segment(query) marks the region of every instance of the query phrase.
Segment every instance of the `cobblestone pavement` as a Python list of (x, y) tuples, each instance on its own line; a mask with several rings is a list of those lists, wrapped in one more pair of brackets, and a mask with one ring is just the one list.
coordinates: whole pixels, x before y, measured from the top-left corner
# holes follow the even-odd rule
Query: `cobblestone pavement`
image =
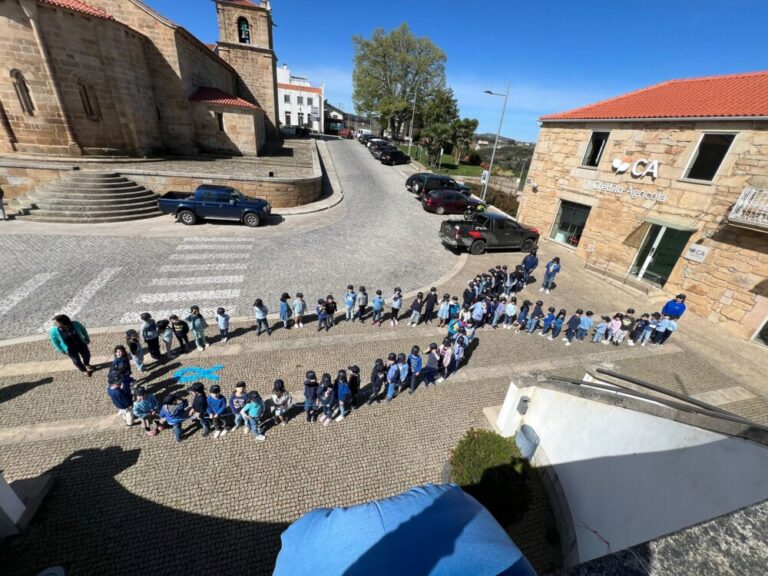
[(90, 327), (135, 323), (143, 310), (160, 317), (198, 304), (210, 314), (218, 306), (226, 307), (231, 316), (250, 316), (253, 300), (261, 297), (273, 312), (281, 291), (303, 291), (309, 304), (331, 293), (339, 298), (348, 283), (383, 289), (388, 297), (396, 284), (408, 292), (450, 271), (458, 257), (442, 247), (436, 233), (441, 218), (422, 211), (414, 197), (404, 190), (402, 171), (380, 165), (357, 142), (332, 140), (327, 143), (346, 201), (318, 218), (326, 225), (316, 229), (316, 215), (294, 216), (274, 226), (252, 230), (225, 224), (185, 228), (186, 236), (145, 238), (134, 234), (147, 226), (179, 228), (169, 217), (135, 225), (129, 223), (108, 227), (101, 236), (70, 234), (49, 235), (31, 233), (45, 227), (15, 222), (0, 233), (0, 266), (5, 271), (0, 281), (0, 339), (41, 332), (55, 313), (67, 313), (84, 321)]

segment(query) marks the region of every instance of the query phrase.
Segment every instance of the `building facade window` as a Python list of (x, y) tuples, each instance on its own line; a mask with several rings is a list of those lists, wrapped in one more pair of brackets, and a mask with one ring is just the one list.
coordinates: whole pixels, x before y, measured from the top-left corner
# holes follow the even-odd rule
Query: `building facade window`
[(35, 108), (31, 96), (27, 82), (22, 73), (17, 70), (11, 70), (11, 76), (17, 96), (19, 100), (23, 113), (30, 116), (34, 115)]
[(217, 122), (219, 132), (224, 132), (224, 126), (223, 113), (219, 112), (216, 112), (215, 114)]
[(711, 133), (703, 135), (691, 161), (687, 173), (683, 176), (689, 179), (705, 181), (712, 181), (716, 174), (732, 143), (735, 137), (735, 134), (716, 134)]
[(583, 205), (576, 203), (562, 200), (556, 218), (551, 231), (550, 238), (556, 241), (576, 248), (579, 244), (591, 210), (590, 206)]
[(291, 124), (291, 113), (286, 111), (285, 114), (285, 125), (290, 126)]
[(286, 103), (290, 103), (291, 101), (291, 99), (290, 94), (284, 94), (284, 102)]
[(303, 105), (303, 100), (304, 100), (302, 96), (297, 96), (297, 104), (299, 105)]
[(250, 27), (249, 23), (246, 18), (242, 17), (237, 19), (238, 38), (239, 42), (245, 44), (250, 44)]
[(597, 167), (599, 163), (609, 136), (609, 132), (593, 132), (588, 146), (582, 162), (582, 166), (591, 167)]
[(82, 82), (78, 83), (79, 92), (84, 111), (86, 115), (90, 120), (99, 121), (101, 117), (100, 110), (93, 87)]
[(307, 104), (308, 106), (312, 106), (313, 104), (313, 98), (309, 97), (307, 99)]

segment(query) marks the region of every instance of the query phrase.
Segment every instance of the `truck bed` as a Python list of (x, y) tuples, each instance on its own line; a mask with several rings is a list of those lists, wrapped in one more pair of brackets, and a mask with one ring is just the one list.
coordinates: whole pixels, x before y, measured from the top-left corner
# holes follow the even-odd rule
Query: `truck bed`
[(173, 200), (180, 201), (184, 200), (189, 201), (194, 201), (195, 197), (194, 191), (191, 193), (187, 192), (181, 192), (171, 191), (164, 194), (160, 197), (160, 200)]

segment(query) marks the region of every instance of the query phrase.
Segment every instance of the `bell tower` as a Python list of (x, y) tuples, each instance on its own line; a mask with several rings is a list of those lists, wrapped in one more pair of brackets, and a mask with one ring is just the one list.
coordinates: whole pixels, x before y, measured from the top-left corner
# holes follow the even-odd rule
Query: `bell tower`
[(277, 102), (276, 57), (273, 47), (271, 8), (270, 3), (265, 0), (259, 2), (248, 0), (215, 0), (220, 40), (217, 45), (217, 54), (235, 69), (239, 75), (238, 88), (239, 95), (257, 103), (265, 112), (265, 124), (267, 140), (276, 140), (279, 136), (277, 118), (278, 109)]

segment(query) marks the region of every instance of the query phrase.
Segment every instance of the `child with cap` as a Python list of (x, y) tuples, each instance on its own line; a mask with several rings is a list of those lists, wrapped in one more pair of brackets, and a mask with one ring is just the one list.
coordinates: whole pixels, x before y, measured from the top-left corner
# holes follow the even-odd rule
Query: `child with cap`
[(310, 370), (306, 372), (304, 383), (304, 395), (305, 399), (304, 404), (304, 409), (306, 413), (306, 418), (307, 422), (312, 422), (317, 420), (318, 387), (319, 387), (315, 371)]
[(227, 399), (221, 393), (221, 389), (219, 385), (213, 385), (210, 389), (210, 394), (207, 399), (207, 414), (214, 429), (213, 438), (223, 437), (228, 431), (225, 420), (225, 415), (227, 408)]
[(249, 400), (244, 406), (241, 413), (245, 418), (246, 424), (253, 434), (256, 440), (260, 442), (264, 441), (265, 437), (262, 431), (260, 420), (264, 412), (264, 402), (260, 395), (256, 390), (249, 393)]
[(359, 404), (360, 380), (360, 369), (357, 365), (353, 365), (347, 367), (347, 378), (351, 393), (350, 407), (353, 409), (357, 408)]
[(335, 408), (336, 398), (330, 375), (329, 373), (324, 373), (319, 387), (318, 398), (322, 410), (322, 414), (318, 420), (325, 426), (329, 426), (332, 421), (332, 416)]
[(287, 292), (283, 292), (281, 296), (279, 302), (279, 318), (282, 324), (285, 329), (291, 329), (290, 317), (291, 318), (292, 309), (289, 303), (290, 296)]
[(371, 375), (371, 392), (366, 404), (370, 405), (375, 401), (380, 404), (379, 395), (383, 386), (386, 381), (386, 369), (383, 360), (379, 358), (375, 360)]
[(203, 430), (202, 435), (204, 437), (208, 436), (210, 429), (210, 425), (207, 419), (207, 399), (204, 386), (201, 382), (194, 382), (187, 390), (193, 393), (192, 404), (188, 409), (190, 419), (197, 422)]
[(326, 307), (326, 301), (321, 298), (317, 300), (317, 305), (315, 309), (318, 323), (318, 327), (317, 331), (319, 332), (324, 329), (327, 331), (331, 328), (328, 319), (328, 315)]
[[(248, 401), (248, 395), (246, 391), (246, 382), (241, 381), (236, 383), (234, 392), (230, 395), (229, 402), (229, 408), (234, 418), (234, 424), (233, 431), (236, 430), (245, 423), (245, 419), (241, 412), (243, 407)], [(249, 430), (247, 426), (245, 426), (243, 431), (246, 435)]]
[(285, 385), (283, 379), (276, 379), (273, 386), (273, 390), (271, 398), (272, 402), (271, 410), (274, 415), (275, 423), (285, 426), (287, 419), (286, 414), (293, 404), (293, 400), (291, 394), (285, 389)]
[(110, 373), (110, 378), (108, 381), (107, 393), (113, 404), (118, 410), (118, 414), (122, 417), (127, 427), (131, 426), (133, 422), (132, 406), (133, 402), (131, 390), (131, 380), (130, 376), (124, 377)]
[(415, 345), (412, 348), (408, 358), (408, 365), (410, 369), (410, 381), (409, 394), (413, 394), (417, 387), (419, 378), (420, 378), (423, 366), (423, 361), (420, 352), (420, 347)]
[(438, 300), (438, 295), (436, 287), (431, 287), (429, 292), (426, 296), (424, 302), (423, 324), (431, 324), (432, 317), (434, 312), (434, 309), (437, 304)]
[(150, 437), (153, 437), (163, 430), (163, 426), (159, 423), (158, 416), (160, 409), (160, 404), (154, 394), (147, 393), (143, 386), (140, 386), (135, 389), (135, 400), (133, 404), (133, 415), (137, 418), (141, 420), (145, 430)]
[(161, 423), (165, 423), (173, 428), (176, 443), (180, 443), (182, 439), (182, 423), (187, 417), (187, 411), (188, 405), (186, 400), (180, 400), (176, 394), (169, 394), (163, 400), (163, 404), (160, 413)]

